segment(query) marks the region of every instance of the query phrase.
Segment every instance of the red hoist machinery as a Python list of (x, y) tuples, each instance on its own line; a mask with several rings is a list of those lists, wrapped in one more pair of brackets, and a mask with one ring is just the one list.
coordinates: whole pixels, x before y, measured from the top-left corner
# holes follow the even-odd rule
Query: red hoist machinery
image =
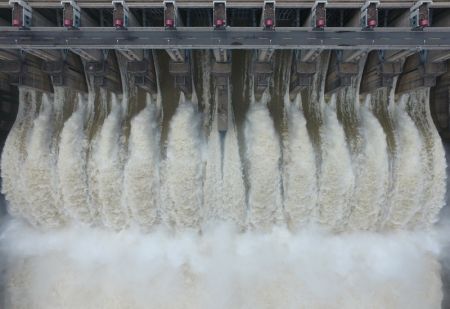
[(265, 2), (264, 0), (263, 16), (262, 20), (263, 24), (263, 29), (266, 30), (274, 30), (275, 28), (275, 17), (276, 19), (275, 10), (275, 1), (273, 0), (266, 0)]
[(222, 30), (226, 29), (227, 24), (226, 11), (226, 1), (221, 0), (219, 1), (213, 1), (213, 25), (215, 30)]
[(8, 5), (12, 6), (12, 26), (21, 29), (28, 29), (31, 27), (32, 19), (32, 10), (31, 8), (26, 1), (22, 0), (10, 0)]
[(326, 24), (326, 8), (327, 0), (316, 0), (312, 9), (311, 14), (312, 18), (311, 19), (311, 27), (315, 30), (322, 30), (325, 28)]
[(76, 0), (61, 0), (61, 4), (63, 7), (63, 26), (68, 29), (70, 30), (74, 30), (78, 29), (81, 25), (81, 11), (78, 5), (77, 4)]
[(378, 8), (380, 4), (380, 1), (376, 0), (368, 0), (363, 6), (361, 9), (360, 22), (361, 28), (364, 30), (373, 30), (374, 28), (378, 26)]
[(175, 30), (177, 26), (177, 11), (176, 4), (174, 0), (165, 0), (164, 3), (164, 25), (166, 30)]
[(125, 1), (123, 0), (112, 0), (112, 4), (114, 8), (113, 13), (113, 21), (114, 27), (118, 30), (125, 30), (128, 28), (129, 24), (129, 10), (127, 5)]
[(429, 5), (433, 2), (430, 0), (420, 0), (415, 3), (413, 7), (410, 8), (410, 25), (413, 30), (422, 30), (426, 27), (430, 26), (429, 9)]

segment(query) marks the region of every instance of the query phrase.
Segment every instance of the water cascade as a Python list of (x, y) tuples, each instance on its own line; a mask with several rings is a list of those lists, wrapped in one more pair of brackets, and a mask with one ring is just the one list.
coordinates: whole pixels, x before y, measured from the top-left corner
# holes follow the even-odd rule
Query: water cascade
[(131, 212), (133, 220), (137, 223), (144, 229), (148, 229), (158, 223), (159, 215), (159, 171), (158, 167), (160, 162), (159, 140), (158, 117), (159, 112), (157, 106), (152, 102), (149, 96), (147, 106), (132, 119), (131, 124), (131, 130), (128, 147), (129, 151), (128, 158), (124, 172), (124, 189), (125, 203), (129, 208)]
[(275, 56), (278, 67), (270, 86), (259, 100), (254, 97), (251, 77), (238, 77), (243, 84), (237, 85), (230, 79), (228, 131), (217, 131), (218, 103), (209, 74), (210, 64), (196, 66), (203, 69), (201, 100), (197, 99), (195, 82), (192, 96), (174, 92), (159, 73), (160, 93), (130, 108), (131, 94), (116, 95), (102, 90), (91, 90), (87, 96), (56, 88), (54, 95), (45, 95), (21, 87), (19, 113), (4, 147), (1, 164), (2, 188), (11, 218), (1, 231), (0, 251), (9, 253), (5, 263), (0, 263), (0, 278), (5, 284), (4, 303), (13, 308), (353, 308), (369, 303), (375, 308), (437, 308), (442, 298), (438, 261), (439, 248), (433, 226), (444, 203), (446, 182), (444, 149), (430, 116), (428, 89), (419, 89), (398, 97), (387, 88), (361, 97), (355, 83), (340, 92), (329, 95), (324, 94), (324, 64), (318, 68), (313, 87), (291, 98), (287, 90), (290, 68), (289, 53)]
[(273, 123), (265, 102), (268, 98), (263, 96), (261, 102), (251, 102), (250, 109), (247, 116), (247, 120), (245, 128), (246, 152), (246, 159), (248, 162), (249, 188), (248, 197), (248, 219), (251, 226), (260, 227), (265, 227), (270, 226), (280, 220), (281, 208), (281, 173), (279, 168), (281, 157), (281, 152), (279, 140), (274, 128)]
[(7, 195), (10, 202), (9, 211), (12, 215), (19, 216), (27, 219), (36, 224), (28, 210), (28, 204), (25, 193), (24, 175), (20, 172), (27, 157), (27, 146), (28, 136), (32, 128), (33, 121), (36, 115), (37, 107), (37, 93), (24, 89), (20, 89), (19, 98), (20, 103), (17, 117), (14, 125), (11, 130), (5, 145), (1, 163), (2, 177), (3, 181), (2, 186), (3, 193)]
[(24, 164), (25, 184), (24, 182), (25, 194), (28, 200), (29, 213), (39, 225), (53, 227), (58, 226), (64, 222), (65, 217), (62, 210), (61, 196), (58, 189), (56, 163), (57, 162), (56, 153), (58, 139), (57, 137), (57, 124), (60, 117), (59, 113), (61, 112), (59, 105), (63, 104), (61, 96), (55, 96), (54, 100), (45, 94), (42, 98), (39, 114), (33, 121), (33, 127), (29, 136), (27, 154)]
[[(284, 172), (284, 206), (290, 225), (297, 226), (305, 225), (312, 220), (316, 221), (318, 213), (316, 207), (318, 190), (316, 165), (316, 161), (313, 146), (308, 134), (305, 117), (300, 109), (301, 105), (301, 97), (299, 94), (295, 101), (291, 102), (287, 96), (285, 96), (288, 119), (288, 133), (287, 144), (284, 154), (285, 161)], [(300, 157), (298, 153), (304, 154)]]
[(167, 155), (164, 163), (162, 175), (163, 179), (162, 205), (161, 207), (163, 219), (167, 224), (182, 227), (194, 228), (199, 226), (202, 209), (202, 149), (200, 135), (200, 120), (194, 105), (195, 103), (185, 99), (183, 95), (180, 98), (180, 103), (175, 115), (172, 120), (167, 145)]
[(361, 151), (356, 159), (355, 185), (353, 195), (353, 200), (351, 212), (349, 219), (349, 227), (356, 230), (371, 230), (375, 229), (379, 226), (382, 214), (385, 213), (385, 206), (387, 202), (388, 185), (389, 177), (389, 163), (386, 136), (380, 124), (370, 110), (369, 103), (372, 97), (369, 94), (360, 110), (361, 122), (359, 130), (363, 140)]
[[(207, 148), (207, 162), (205, 170), (204, 183), (204, 219), (208, 221), (225, 221), (232, 222), (239, 226), (243, 225), (246, 218), (245, 195), (245, 190), (243, 181), (242, 166), (239, 154), (237, 134), (233, 117), (229, 117), (229, 129), (225, 135), (217, 130), (217, 111), (215, 111), (213, 117), (212, 127), (210, 131)], [(230, 101), (229, 108), (232, 108)]]
[(93, 104), (93, 102), (86, 102), (80, 94), (78, 100), (76, 109), (71, 116), (65, 123), (61, 135), (57, 168), (60, 188), (63, 199), (64, 209), (71, 218), (78, 222), (91, 223), (94, 214), (90, 208), (89, 199), (87, 168), (88, 139), (86, 133), (86, 129), (88, 114), (87, 104)]

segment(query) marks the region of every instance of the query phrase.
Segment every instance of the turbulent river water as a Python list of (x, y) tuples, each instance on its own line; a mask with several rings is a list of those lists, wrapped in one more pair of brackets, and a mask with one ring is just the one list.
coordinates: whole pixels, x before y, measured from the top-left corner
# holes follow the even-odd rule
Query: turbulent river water
[(253, 82), (249, 70), (251, 55), (240, 51), (234, 54), (229, 106), (229, 129), (225, 135), (217, 131), (216, 97), (207, 52), (196, 52), (194, 56), (196, 73), (194, 84), (196, 91), (190, 98), (175, 91), (170, 77), (166, 75), (167, 58), (159, 54), (159, 95), (147, 97), (131, 86), (123, 97), (99, 90), (86, 96), (58, 88), (53, 95), (44, 95), (28, 89), (20, 89), (19, 114), (4, 146), (1, 163), (2, 187), (11, 217), (3, 224), (0, 245), (4, 258), (2, 277), (2, 300), (4, 308), (440, 308), (443, 295), (440, 273), (440, 232), (433, 227), (445, 202), (446, 184), (445, 152), (429, 112), (429, 89), (418, 89), (397, 97), (387, 88), (365, 96), (359, 96), (356, 76), (352, 85), (328, 97), (322, 93), (327, 57), (323, 56), (314, 85), (295, 98), (288, 96), (290, 52), (275, 53), (275, 74), (271, 86), (259, 101), (252, 96)]

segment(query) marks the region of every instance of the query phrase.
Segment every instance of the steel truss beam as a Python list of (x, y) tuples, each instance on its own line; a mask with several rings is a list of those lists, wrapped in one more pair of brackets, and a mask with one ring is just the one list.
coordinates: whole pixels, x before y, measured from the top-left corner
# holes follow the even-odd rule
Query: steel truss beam
[(93, 49), (165, 49), (169, 48), (190, 49), (220, 48), (227, 49), (260, 49), (264, 48), (281, 49), (381, 49), (390, 50), (407, 49), (411, 50), (432, 49), (450, 49), (450, 27), (442, 28), (428, 28), (423, 31), (412, 31), (407, 28), (379, 28), (374, 31), (362, 31), (358, 28), (327, 28), (324, 32), (311, 31), (311, 28), (277, 28), (277, 31), (265, 31), (258, 28), (230, 28), (225, 31), (214, 31), (210, 28), (189, 27), (179, 28), (175, 31), (166, 31), (162, 28), (149, 27), (131, 28), (127, 31), (117, 31), (112, 28), (82, 28), (76, 31), (68, 31), (62, 28), (32, 28), (32, 30), (18, 30), (11, 27), (0, 27), (0, 49), (65, 49), (70, 48)]
[[(360, 9), (364, 2), (363, 0), (334, 1), (330, 0), (327, 6), (329, 8), (344, 9), (355, 8)], [(128, 8), (158, 8), (162, 7), (162, 0), (128, 0)], [(291, 1), (277, 0), (277, 7), (284, 8), (302, 8), (309, 9), (314, 5), (314, 0), (302, 1)], [(111, 0), (78, 0), (78, 5), (82, 8), (111, 8)], [(29, 4), (32, 8), (61, 8), (61, 0), (28, 0)], [(259, 8), (261, 4), (261, 1), (251, 0), (253, 1), (228, 0), (227, 6), (231, 8)], [(211, 7), (212, 1), (193, 0), (189, 1), (181, 1), (179, 0), (177, 6), (181, 8), (202, 8)], [(410, 8), (413, 2), (412, 0), (399, 0), (395, 1), (381, 1), (380, 8)], [(449, 8), (450, 4), (447, 0), (434, 0), (433, 4), (430, 5), (431, 8)], [(0, 8), (9, 8), (8, 0), (0, 3)]]

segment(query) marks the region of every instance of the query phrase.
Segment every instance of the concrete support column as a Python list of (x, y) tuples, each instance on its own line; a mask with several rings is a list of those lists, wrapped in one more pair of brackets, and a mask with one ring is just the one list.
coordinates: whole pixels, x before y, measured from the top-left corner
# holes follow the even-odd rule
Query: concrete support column
[[(252, 68), (254, 79), (255, 94), (255, 98), (259, 100), (264, 92), (269, 86), (270, 82), (273, 72), (273, 66), (272, 57), (274, 53), (274, 49), (269, 48), (267, 49), (262, 49), (257, 51), (256, 59), (253, 63), (253, 68)], [(275, 31), (276, 23), (275, 5), (275, 1), (265, 1), (264, 3), (263, 10), (260, 22), (260, 26), (266, 31)]]
[(71, 52), (67, 52), (62, 59), (54, 61), (48, 61), (44, 62), (43, 67), (43, 72), (49, 74), (52, 80), (53, 86), (62, 87), (79, 91), (87, 93), (88, 90), (84, 74), (83, 66), (80, 58)]
[(172, 58), (169, 64), (169, 73), (174, 76), (175, 80), (175, 86), (181, 91), (188, 97), (191, 97), (192, 93), (192, 79), (191, 56), (191, 51), (185, 50), (183, 51), (179, 50), (180, 54), (183, 53), (184, 57), (178, 61), (174, 61)]
[[(33, 88), (34, 89), (43, 92), (53, 92), (53, 89), (49, 75), (48, 75), (42, 71), (42, 60), (32, 55), (28, 55), (24, 53), (18, 53), (14, 59), (8, 58), (10, 59), (0, 60), (0, 72), (8, 76), (3, 78), (2, 77), (3, 83), (11, 84), (16, 86)], [(8, 87), (5, 84), (2, 88)]]
[(310, 49), (312, 50), (308, 50), (294, 51), (293, 59), (291, 68), (290, 89), (290, 96), (292, 100), (297, 94), (300, 91), (311, 86), (313, 82), (313, 78), (316, 71), (317, 64), (317, 60), (322, 50)]
[(436, 85), (436, 78), (443, 74), (447, 72), (447, 67), (441, 63), (432, 62), (428, 61), (427, 55), (426, 51), (421, 53), (417, 53), (407, 58), (404, 65), (403, 69), (403, 73), (400, 75), (396, 91), (398, 93), (402, 93), (413, 90), (418, 88), (427, 87), (432, 87)]
[(363, 94), (373, 92), (380, 88), (385, 87), (392, 87), (394, 78), (395, 77), (401, 74), (403, 65), (402, 61), (387, 61), (384, 57), (384, 53), (380, 51), (373, 51), (368, 54), (363, 74), (361, 81), (360, 89), (360, 93)]
[(151, 94), (156, 95), (157, 93), (157, 89), (156, 72), (154, 64), (153, 55), (151, 51), (147, 51), (142, 61), (129, 61), (127, 65), (127, 71), (130, 77), (134, 82), (135, 85)]
[(450, 102), (450, 62), (448, 61), (443, 64), (446, 68), (447, 72), (437, 78), (435, 86), (430, 89), (430, 108), (431, 114), (437, 129), (441, 136), (446, 139), (450, 139), (450, 108), (449, 110)]
[(89, 76), (94, 86), (106, 89), (111, 92), (121, 94), (123, 90), (122, 91), (122, 86), (119, 68), (115, 54), (109, 51), (101, 61), (85, 62), (85, 71)]
[[(215, 61), (212, 67), (212, 74), (214, 78), (215, 88), (217, 94), (216, 98), (218, 121), (217, 125), (217, 129), (221, 132), (226, 132), (228, 129), (228, 123), (229, 111), (228, 107), (229, 99), (229, 87), (231, 72), (231, 55), (230, 51), (225, 51), (226, 56), (220, 56), (214, 53)], [(226, 61), (220, 61), (224, 59)]]
[(358, 63), (354, 62), (345, 62), (343, 59), (343, 53), (340, 51), (332, 51), (325, 84), (325, 93), (331, 93), (336, 91), (340, 89), (351, 85), (352, 78), (356, 76), (359, 72), (358, 67)]
[[(113, 18), (113, 23), (118, 31), (125, 31), (129, 27), (137, 27), (141, 26), (135, 16), (130, 12), (126, 3), (124, 0), (113, 0), (114, 9)], [(125, 49), (117, 48), (118, 52), (124, 56), (128, 61), (144, 61), (144, 54), (143, 50), (133, 49)]]
[[(175, 82), (175, 86), (188, 97), (191, 97), (192, 93), (192, 78), (191, 55), (191, 51), (174, 48), (165, 49), (170, 58), (169, 67), (169, 73), (174, 76)], [(179, 15), (175, 0), (164, 0), (164, 24), (166, 32), (176, 30), (177, 26), (182, 26), (182, 21)]]

